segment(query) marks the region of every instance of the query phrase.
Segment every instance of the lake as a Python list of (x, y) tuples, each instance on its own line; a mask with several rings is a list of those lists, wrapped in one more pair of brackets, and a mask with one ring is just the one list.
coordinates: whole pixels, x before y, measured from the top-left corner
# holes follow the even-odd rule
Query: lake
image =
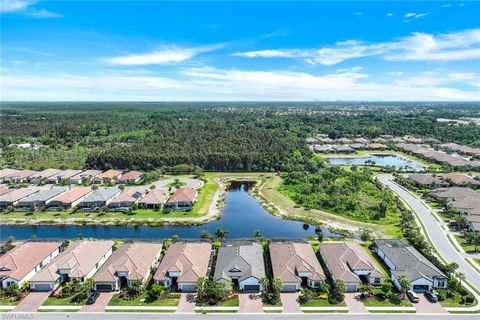
[(371, 164), (378, 166), (385, 167), (389, 166), (397, 169), (401, 169), (409, 171), (424, 171), (425, 167), (418, 163), (397, 155), (384, 155), (378, 154), (365, 157), (329, 157), (328, 162), (333, 165), (356, 165), (361, 166)]
[[(217, 228), (223, 227), (229, 234), (229, 238), (252, 238), (255, 230), (260, 230), (263, 236), (269, 238), (278, 238), (299, 239), (315, 235), (315, 226), (296, 221), (282, 219), (267, 212), (259, 202), (249, 194), (248, 189), (252, 187), (252, 182), (243, 182), (237, 181), (231, 183), (226, 193), (225, 206), (220, 219), (200, 226), (160, 226), (156, 227), (142, 226), (122, 226), (62, 225), (4, 225), (0, 226), (0, 239), (4, 240), (9, 236), (13, 236), (17, 239), (28, 239), (34, 236), (38, 238), (48, 238), (71, 239), (80, 235), (84, 237), (100, 238), (163, 239), (177, 235), (181, 238), (198, 238), (203, 229), (213, 234)], [(341, 235), (332, 232), (326, 228), (322, 228), (324, 236), (337, 237)]]

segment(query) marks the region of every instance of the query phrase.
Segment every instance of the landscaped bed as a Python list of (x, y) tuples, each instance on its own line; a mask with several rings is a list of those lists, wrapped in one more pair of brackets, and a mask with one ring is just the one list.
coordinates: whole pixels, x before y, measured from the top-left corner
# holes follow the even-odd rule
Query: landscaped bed
[(340, 306), (346, 306), (346, 304), (343, 300), (341, 303), (332, 303), (327, 299), (310, 299), (309, 301), (303, 304), (301, 304), (301, 307), (323, 307), (327, 306), (331, 307)]
[(64, 305), (73, 306), (71, 305), (77, 306), (81, 306), (85, 305), (86, 299), (79, 301), (81, 302), (76, 302), (72, 301), (74, 297), (74, 296), (67, 297), (63, 298), (58, 298), (54, 296), (51, 296), (47, 298), (47, 300), (41, 305), (46, 306), (60, 306)]
[(148, 296), (146, 292), (137, 298), (129, 300), (124, 299), (117, 297), (119, 296), (114, 296), (110, 301), (108, 306), (178, 306), (179, 302), (180, 294), (169, 294), (168, 298), (163, 299), (151, 300)]

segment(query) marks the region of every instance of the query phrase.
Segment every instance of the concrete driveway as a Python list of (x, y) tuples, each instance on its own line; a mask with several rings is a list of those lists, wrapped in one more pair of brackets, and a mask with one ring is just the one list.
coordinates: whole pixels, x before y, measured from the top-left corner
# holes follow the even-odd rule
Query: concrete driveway
[(16, 312), (35, 312), (46, 300), (49, 296), (51, 292), (31, 292), (11, 311)]
[(360, 299), (357, 300), (356, 297), (360, 295), (360, 293), (345, 293), (345, 303), (347, 304), (350, 313), (369, 313)]
[(117, 292), (102, 292), (97, 299), (94, 304), (88, 305), (83, 306), (83, 308), (79, 311), (82, 312), (103, 312), (110, 301), (116, 293)]
[(180, 297), (180, 299), (176, 313), (195, 313), (195, 295), (191, 293), (182, 293)]
[(238, 295), (239, 297), (239, 312), (242, 313), (262, 313), (263, 311), (263, 305), (261, 295), (258, 293), (249, 294), (247, 293), (243, 293)]
[(280, 296), (283, 307), (283, 312), (286, 313), (300, 313), (302, 312), (300, 308), (300, 306), (297, 300), (299, 296), (298, 292), (294, 293), (281, 293)]
[(419, 303), (412, 303), (415, 308), (417, 313), (447, 313), (447, 312), (440, 303), (433, 303), (428, 300), (423, 294), (418, 294), (419, 299)]

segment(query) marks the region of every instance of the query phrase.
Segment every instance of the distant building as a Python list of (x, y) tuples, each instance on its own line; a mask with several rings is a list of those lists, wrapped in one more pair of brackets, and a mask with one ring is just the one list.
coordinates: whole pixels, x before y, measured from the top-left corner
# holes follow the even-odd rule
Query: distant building
[(191, 209), (198, 196), (198, 191), (190, 187), (181, 188), (176, 190), (171, 198), (167, 202), (166, 206), (171, 209), (176, 210), (186, 210)]

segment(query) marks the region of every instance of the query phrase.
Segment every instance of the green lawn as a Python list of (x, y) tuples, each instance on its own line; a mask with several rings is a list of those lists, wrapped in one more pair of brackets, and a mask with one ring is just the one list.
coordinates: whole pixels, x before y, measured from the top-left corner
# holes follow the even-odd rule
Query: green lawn
[(476, 302), (475, 302), (472, 304), (462, 304), (460, 303), (462, 298), (461, 294), (457, 292), (456, 292), (454, 296), (455, 297), (445, 299), (444, 301), (440, 301), (441, 305), (445, 307), (460, 307), (471, 306), (476, 304)]
[(2, 298), (4, 299), (0, 299), (0, 306), (13, 306), (17, 305), (20, 301), (14, 300), (11, 299), (13, 298)]
[(334, 306), (346, 306), (346, 304), (343, 300), (341, 303), (335, 304), (330, 303), (328, 299), (311, 299), (306, 303), (301, 305), (301, 307), (315, 307)]
[(222, 301), (218, 303), (218, 306), (239, 306), (239, 298), (237, 297), (224, 301)]
[(148, 299), (146, 294), (144, 294), (139, 297), (135, 299), (130, 300), (126, 300), (119, 298), (116, 296), (112, 298), (108, 305), (111, 306), (178, 306), (179, 301), (179, 297), (173, 296), (167, 299), (162, 299), (151, 301)]
[(395, 306), (412, 306), (412, 304), (407, 300), (402, 300), (396, 297), (392, 299), (385, 299), (380, 295), (374, 295), (376, 296), (372, 299), (368, 299), (363, 301), (363, 304), (366, 306)]
[(71, 305), (77, 305), (81, 306), (85, 304), (86, 300), (86, 299), (80, 302), (81, 303), (72, 302), (72, 300), (73, 296), (71, 297), (64, 298), (48, 297), (47, 299), (43, 304), (43, 306), (52, 306)]
[(479, 252), (480, 251), (480, 247), (477, 246), (477, 251), (475, 251), (475, 247), (474, 245), (470, 245), (466, 244), (466, 240), (463, 237), (455, 235), (455, 237), (458, 242), (466, 252), (471, 253)]

